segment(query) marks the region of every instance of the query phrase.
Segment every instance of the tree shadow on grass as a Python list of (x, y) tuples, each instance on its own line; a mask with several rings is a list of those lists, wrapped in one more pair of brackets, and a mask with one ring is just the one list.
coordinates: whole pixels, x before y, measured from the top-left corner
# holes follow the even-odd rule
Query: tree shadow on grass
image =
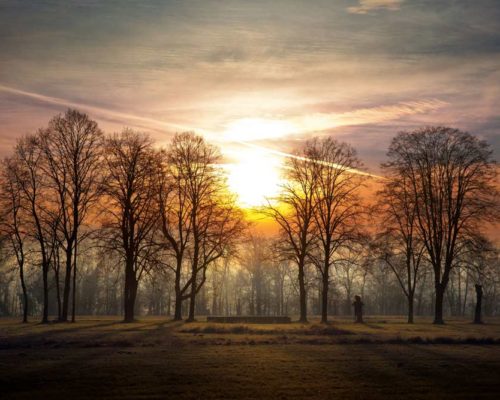
[(13, 336), (6, 335), (0, 343), (0, 349), (31, 348), (94, 347), (121, 347), (119, 346), (131, 347), (137, 345), (146, 344), (151, 345), (154, 339), (157, 343), (162, 337), (165, 342), (170, 342), (171, 332), (175, 324), (168, 321), (138, 321), (132, 326), (128, 326), (119, 321), (111, 321), (94, 324), (69, 324), (62, 326), (58, 324), (41, 331), (12, 335)]

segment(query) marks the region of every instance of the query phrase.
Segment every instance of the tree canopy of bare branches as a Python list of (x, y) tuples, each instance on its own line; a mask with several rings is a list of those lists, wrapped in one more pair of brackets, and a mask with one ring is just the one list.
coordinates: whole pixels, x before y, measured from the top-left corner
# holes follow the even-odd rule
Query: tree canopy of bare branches
[[(160, 181), (159, 200), (162, 224), (161, 230), (175, 261), (175, 288), (176, 294), (175, 319), (181, 319), (181, 306), (183, 300), (190, 299), (188, 320), (194, 320), (196, 295), (206, 281), (206, 273), (208, 266), (224, 255), (228, 255), (244, 228), (242, 215), (236, 206), (232, 195), (228, 193), (222, 173), (217, 164), (221, 158), (217, 148), (209, 144), (201, 137), (189, 132), (178, 134), (172, 140), (163, 169), (163, 176)], [(189, 278), (181, 284), (182, 267), (185, 262), (189, 263)]]
[(316, 235), (314, 222), (315, 202), (315, 196), (318, 182), (316, 169), (311, 167), (312, 162), (308, 158), (307, 149), (301, 148), (296, 151), (296, 156), (287, 159), (285, 167), (286, 182), (282, 185), (280, 194), (276, 200), (276, 204), (269, 202), (264, 212), (275, 220), (279, 224), (282, 241), (281, 251), (296, 264), (298, 272), (300, 311), (300, 322), (307, 322), (307, 297), (305, 271)]
[(72, 321), (75, 320), (76, 293), (75, 289), (77, 261), (77, 247), (80, 236), (80, 227), (87, 217), (93, 204), (98, 200), (102, 186), (102, 148), (103, 134), (98, 127), (97, 123), (89, 118), (86, 114), (70, 109), (63, 115), (58, 115), (51, 120), (48, 127), (39, 131), (41, 150), (44, 156), (42, 168), (48, 179), (48, 184), (55, 194), (55, 204), (51, 211), (57, 214), (58, 225), (54, 227), (65, 254), (65, 275), (61, 315), (59, 317), (61, 321), (68, 321), (69, 299), (71, 288), (71, 277), (73, 277)]
[(380, 223), (379, 235), (374, 247), (374, 251), (392, 270), (408, 302), (408, 323), (414, 323), (414, 302), (415, 292), (419, 277), (420, 266), (425, 262), (424, 255), (425, 246), (419, 236), (417, 222), (417, 205), (410, 191), (406, 176), (400, 179), (394, 180), (384, 180), (382, 189), (378, 194), (379, 201), (375, 211), (379, 213)]
[(154, 236), (158, 220), (156, 205), (156, 199), (157, 185), (155, 181), (159, 160), (158, 152), (154, 150), (150, 138), (146, 135), (129, 130), (125, 130), (120, 134), (115, 134), (106, 140), (105, 148), (107, 171), (105, 194), (104, 202), (106, 206), (108, 218), (105, 228), (108, 234), (108, 243), (121, 254), (125, 265), (124, 308), (124, 322), (130, 322), (134, 321), (134, 310), (138, 284), (142, 276), (151, 265), (151, 258), (157, 250), (154, 241)]
[(401, 132), (393, 139), (388, 152), (389, 161), (383, 166), (389, 178), (397, 182), (410, 196), (415, 208), (415, 213), (419, 234), (434, 272), (435, 300), (435, 310), (434, 323), (443, 324), (443, 299), (452, 269), (467, 237), (472, 235), (480, 229), (481, 221), (498, 219), (497, 189), (494, 184), (496, 179), (496, 167), (491, 155), (491, 151), (487, 143), (468, 133), (445, 127), (430, 127), (410, 132)]
[(306, 154), (314, 171), (312, 175), (317, 181), (314, 186), (313, 197), (314, 209), (313, 216), (317, 241), (317, 251), (311, 253), (311, 257), (322, 278), (322, 292), (321, 321), (326, 324), (328, 312), (328, 293), (330, 282), (330, 270), (336, 258), (341, 258), (339, 251), (355, 242), (361, 234), (359, 221), (362, 211), (359, 195), (359, 190), (366, 176), (356, 173), (362, 165), (353, 148), (345, 143), (341, 143), (331, 138), (314, 139), (306, 143)]
[(3, 160), (1, 171), (0, 180), (0, 236), (7, 238), (8, 242), (17, 262), (23, 297), (23, 323), (28, 322), (28, 296), (25, 278), (25, 266), (27, 255), (28, 241), (29, 237), (26, 231), (27, 213), (25, 199), (22, 191), (21, 182), (17, 179), (19, 166), (16, 161), (15, 157), (8, 157)]

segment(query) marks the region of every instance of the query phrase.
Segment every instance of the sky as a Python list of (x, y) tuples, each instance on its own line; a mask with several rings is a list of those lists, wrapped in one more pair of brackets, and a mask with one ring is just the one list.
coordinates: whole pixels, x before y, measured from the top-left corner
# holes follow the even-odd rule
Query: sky
[[(78, 108), (89, 113), (105, 131), (116, 132), (126, 126), (150, 133), (160, 143), (166, 143), (175, 132), (190, 130), (202, 134), (221, 148), (230, 172), (229, 181), (244, 191), (241, 181), (255, 181), (244, 194), (248, 204), (258, 203), (259, 196), (275, 192), (283, 153), (289, 153), (303, 141), (314, 136), (329, 135), (354, 146), (369, 172), (378, 173), (391, 138), (399, 131), (430, 125), (447, 125), (469, 131), (491, 142), (497, 160), (500, 155), (500, 4), (499, 0), (453, 1), (372, 0), (174, 1), (18, 1), (0, 0), (0, 157), (8, 154), (18, 137), (46, 125), (49, 119), (69, 107)], [(262, 193), (256, 193), (255, 186), (263, 186)]]

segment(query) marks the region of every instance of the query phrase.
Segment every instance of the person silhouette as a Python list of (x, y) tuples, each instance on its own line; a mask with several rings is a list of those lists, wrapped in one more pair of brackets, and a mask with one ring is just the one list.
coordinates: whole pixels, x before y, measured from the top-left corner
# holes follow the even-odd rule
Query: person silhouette
[(355, 300), (353, 304), (354, 308), (355, 322), (358, 323), (363, 323), (363, 316), (362, 318), (363, 311), (362, 309), (364, 304), (361, 300), (361, 297), (357, 295), (355, 296)]
[(481, 312), (482, 302), (483, 292), (482, 285), (477, 284), (475, 285), (476, 295), (476, 305), (474, 315), (474, 323), (477, 324), (482, 324)]

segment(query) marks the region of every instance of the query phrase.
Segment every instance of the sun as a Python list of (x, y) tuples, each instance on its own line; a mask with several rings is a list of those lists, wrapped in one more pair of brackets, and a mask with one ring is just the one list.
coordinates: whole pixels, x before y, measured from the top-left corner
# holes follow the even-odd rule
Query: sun
[(237, 160), (235, 163), (227, 164), (228, 176), (228, 185), (230, 190), (237, 194), (239, 204), (244, 208), (249, 208), (262, 206), (268, 204), (268, 201), (279, 194), (281, 181), (280, 173), (281, 163), (280, 159), (262, 150), (250, 148), (236, 151)]
[(293, 123), (279, 119), (253, 118), (243, 118), (232, 121), (226, 125), (223, 137), (226, 147), (231, 147), (230, 156), (235, 162), (226, 165), (228, 174), (228, 183), (230, 190), (237, 194), (240, 205), (245, 208), (251, 208), (265, 205), (279, 194), (280, 190), (281, 180), (282, 157), (267, 151), (264, 147), (252, 146), (252, 142), (273, 139), (279, 139), (294, 133), (297, 128)]

